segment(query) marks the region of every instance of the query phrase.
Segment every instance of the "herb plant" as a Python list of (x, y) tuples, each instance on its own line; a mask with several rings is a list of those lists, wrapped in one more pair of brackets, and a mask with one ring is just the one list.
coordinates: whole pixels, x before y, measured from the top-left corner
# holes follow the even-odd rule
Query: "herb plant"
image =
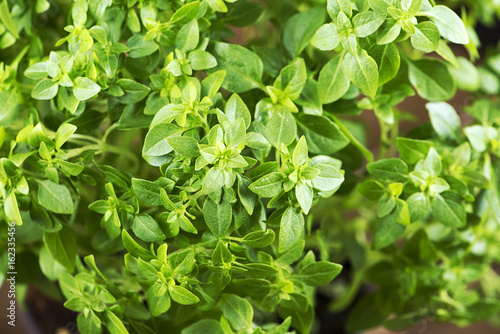
[[(472, 121), (463, 121), (448, 102), (459, 89), (497, 95), (500, 70), (498, 56), (478, 69), (469, 60), (454, 55), (455, 44), (466, 45), (474, 58), (476, 48), (461, 18), (451, 9), (433, 0), (281, 0), (264, 2), (247, 0), (144, 0), (2, 1), (0, 5), (0, 155), (0, 199), (3, 221), (16, 223), (19, 284), (34, 285), (75, 312), (80, 333), (267, 333), (310, 332), (318, 329), (315, 313), (317, 291), (333, 298), (331, 309), (340, 311), (351, 305), (364, 283), (379, 287), (355, 304), (346, 327), (352, 331), (383, 325), (394, 329), (407, 327), (425, 318), (467, 324), (499, 313), (498, 274), (491, 268), (498, 260), (499, 187), (500, 123), (498, 102), (482, 97), (464, 109)], [(401, 102), (415, 94), (426, 101), (431, 123), (414, 129), (406, 137), (399, 136), (399, 124), (412, 116), (398, 109)], [(367, 146), (367, 132), (360, 124), (362, 109), (374, 113), (381, 129), (377, 158)], [(0, 264), (7, 272), (4, 246)]]

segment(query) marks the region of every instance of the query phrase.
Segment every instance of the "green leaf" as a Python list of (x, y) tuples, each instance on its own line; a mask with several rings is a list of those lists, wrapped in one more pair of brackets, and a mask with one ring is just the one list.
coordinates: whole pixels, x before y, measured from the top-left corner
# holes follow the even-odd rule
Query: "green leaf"
[(150, 215), (146, 214), (137, 214), (134, 218), (132, 225), (132, 229), (138, 238), (144, 241), (149, 242), (154, 242), (163, 240), (166, 238), (158, 224)]
[(268, 246), (273, 243), (275, 238), (275, 234), (273, 230), (269, 229), (265, 231), (258, 231), (252, 232), (246, 235), (245, 236), (242, 240), (243, 243), (251, 247), (256, 248), (263, 248)]
[(418, 192), (420, 193), (415, 193), (410, 196), (407, 200), (408, 207), (410, 212), (411, 221), (414, 222), (427, 217), (430, 211), (430, 201), (424, 193)]
[(38, 181), (38, 199), (41, 205), (51, 212), (62, 214), (70, 214), (74, 213), (75, 209), (71, 194), (66, 186), (57, 184), (49, 180)]
[(346, 17), (351, 17), (352, 15), (352, 10), (351, 1), (349, 0), (328, 0), (327, 3), (327, 10), (329, 15), (333, 21), (336, 21), (339, 13), (342, 12), (348, 16)]
[(0, 106), (0, 122), (12, 112), (18, 104), (19, 100), (19, 96), (16, 90), (14, 89), (10, 89), (12, 90), (5, 90), (1, 92), (0, 93), (0, 101), (2, 101), (2, 104)]
[(314, 194), (312, 188), (308, 185), (304, 183), (299, 181), (299, 183), (297, 183), (295, 187), (295, 191), (296, 197), (298, 202), (305, 214), (308, 214), (312, 204)]
[(132, 188), (138, 199), (142, 202), (148, 205), (153, 206), (158, 206), (162, 205), (160, 195), (160, 191), (161, 187), (157, 184), (150, 181), (132, 178)]
[(89, 99), (98, 94), (101, 89), (101, 87), (91, 80), (87, 78), (83, 77), (77, 77), (74, 82), (73, 91), (74, 96), (80, 101), (84, 101)]
[(266, 198), (271, 198), (275, 196), (279, 193), (282, 188), (282, 183), (284, 180), (282, 173), (272, 172), (264, 176), (263, 176), (249, 186), (250, 190), (261, 197)]
[(173, 149), (168, 143), (167, 139), (171, 136), (178, 134), (183, 130), (172, 124), (161, 123), (157, 125), (150, 129), (146, 136), (142, 152), (143, 156), (161, 156), (170, 153)]
[(297, 213), (293, 207), (289, 206), (282, 215), (280, 225), (279, 240), (279, 244), (278, 249), (279, 253), (283, 253), (292, 248), (301, 238), (303, 234), (304, 226), (304, 218), (301, 214)]
[(269, 142), (275, 144), (278, 148), (282, 144), (289, 145), (294, 141), (296, 137), (296, 133), (297, 129), (295, 119), (290, 111), (281, 109), (275, 112), (271, 118), (266, 126), (265, 131), (265, 135)]
[(164, 293), (159, 295), (160, 296), (155, 295), (154, 285), (147, 290), (147, 301), (149, 309), (151, 313), (155, 318), (166, 312), (170, 309), (171, 305), (171, 299), (168, 293)]
[(354, 32), (358, 38), (359, 37), (364, 38), (376, 32), (380, 26), (384, 23), (386, 18), (386, 14), (380, 12), (372, 11), (363, 12), (359, 13), (353, 18), (352, 23), (354, 27)]
[(440, 5), (432, 7), (429, 11), (422, 13), (431, 19), (437, 27), (441, 35), (452, 42), (458, 44), (469, 44), (469, 38), (464, 24), (458, 15), (453, 11), (450, 8)]
[(447, 67), (443, 62), (435, 59), (425, 58), (413, 62), (409, 64), (409, 78), (411, 83), (421, 97), (432, 102), (437, 101), (444, 101), (448, 100), (454, 96), (456, 91), (456, 84)]
[(19, 38), (18, 30), (13, 20), (10, 12), (8, 7), (8, 3), (7, 0), (3, 0), (1, 4), (0, 5), (0, 20), (1, 20), (3, 24), (16, 39), (20, 39)]
[(286, 23), (283, 28), (283, 38), (282, 40), (285, 48), (294, 59), (299, 56), (308, 44), (315, 33), (322, 25), (325, 19), (324, 10), (321, 8), (315, 8), (299, 13), (291, 17)]
[(176, 47), (180, 50), (186, 52), (193, 50), (196, 48), (199, 42), (199, 33), (198, 22), (196, 19), (192, 19), (191, 21), (183, 25), (179, 31), (176, 37)]
[(180, 156), (188, 158), (194, 158), (199, 157), (200, 153), (197, 140), (195, 138), (187, 136), (176, 136), (167, 138), (168, 143)]
[(121, 87), (125, 94), (119, 97), (120, 102), (127, 104), (137, 103), (146, 97), (150, 93), (150, 88), (144, 85), (132, 80), (128, 79), (120, 79), (115, 82)]
[(222, 328), (219, 322), (215, 320), (211, 319), (203, 319), (189, 326), (182, 330), (181, 334), (198, 334), (202, 333), (219, 334), (226, 334), (226, 333)]
[(222, 86), (229, 91), (235, 93), (241, 93), (256, 88), (261, 88), (262, 84), (261, 80), (263, 73), (263, 64), (259, 57), (251, 51), (239, 45), (223, 43), (217, 43), (213, 49), (218, 60), (217, 70), (226, 70), (226, 75)]
[(130, 49), (128, 53), (131, 58), (139, 58), (146, 57), (156, 52), (159, 48), (158, 44), (154, 40), (145, 41), (143, 36), (138, 34), (134, 35), (127, 40), (127, 45)]
[(236, 148), (243, 144), (245, 140), (246, 129), (245, 124), (243, 118), (239, 118), (228, 127), (224, 134), (224, 140), (228, 148)]
[(415, 33), (411, 37), (411, 43), (414, 48), (422, 51), (428, 53), (435, 51), (438, 49), (440, 38), (441, 37), (436, 25), (428, 21), (419, 23), (415, 27)]
[(419, 160), (424, 159), (432, 146), (432, 143), (428, 141), (418, 140), (406, 138), (400, 138), (402, 137), (396, 139), (398, 150), (400, 155), (403, 160), (410, 164), (416, 164)]
[(84, 313), (80, 313), (77, 317), (77, 322), (78, 330), (79, 330), (81, 334), (89, 334), (100, 333), (102, 328), (101, 321), (97, 316), (91, 309), (87, 315), (86, 317)]
[(434, 147), (431, 147), (421, 167), (421, 169), (428, 172), (432, 175), (437, 176), (441, 174), (442, 168), (442, 164), (441, 159)]
[(190, 52), (188, 56), (189, 61), (191, 66), (193, 70), (203, 70), (212, 68), (216, 66), (217, 66), (217, 61), (215, 57), (213, 56), (208, 52), (200, 50), (195, 50), (191, 52)]
[(122, 230), (122, 240), (123, 244), (128, 252), (132, 255), (137, 258), (141, 258), (144, 260), (148, 261), (154, 258), (154, 256), (148, 251), (137, 243), (130, 235), (126, 230)]
[(106, 309), (106, 328), (109, 330), (110, 334), (126, 334), (130, 333), (128, 331), (118, 316), (108, 309)]
[(70, 273), (74, 270), (76, 255), (76, 241), (74, 233), (70, 228), (64, 228), (59, 231), (54, 233), (45, 232), (43, 238), (44, 243), (47, 249), (54, 259), (66, 268)]
[(49, 100), (53, 98), (57, 95), (58, 89), (58, 84), (48, 79), (44, 79), (39, 82), (34, 88), (31, 94), (31, 97), (35, 99), (42, 100)]
[(193, 2), (187, 3), (177, 10), (175, 12), (171, 18), (170, 21), (171, 24), (183, 25), (190, 21), (196, 17), (199, 11), (200, 7), (200, 3), (199, 1), (195, 1)]
[(454, 108), (449, 104), (445, 102), (436, 102), (434, 103), (428, 103), (426, 106), (429, 112), (430, 119), (434, 129), (439, 136), (444, 139), (450, 138), (451, 139), (458, 139), (458, 132), (461, 126), (460, 118)]
[(228, 118), (230, 123), (234, 123), (238, 118), (243, 118), (246, 128), (250, 127), (251, 121), (251, 116), (250, 112), (248, 108), (244, 102), (238, 94), (232, 94), (226, 103), (225, 109), (225, 113)]
[(378, 68), (378, 85), (381, 86), (387, 83), (393, 79), (397, 74), (400, 68), (400, 56), (397, 47), (393, 44), (380, 45), (374, 44), (368, 51), (369, 56), (373, 58), (377, 64)]
[(303, 113), (297, 114), (297, 122), (299, 126), (298, 131), (300, 135), (304, 135), (307, 141), (310, 153), (318, 154), (332, 154), (337, 152), (347, 146), (350, 142), (349, 140), (334, 122), (324, 116), (308, 115)]
[(313, 286), (321, 286), (326, 285), (332, 281), (341, 271), (343, 267), (341, 265), (333, 263), (326, 261), (321, 261), (319, 262), (311, 263), (301, 268), (298, 274), (294, 275), (295, 278), (298, 278), (306, 284)]
[(323, 104), (328, 104), (336, 101), (346, 94), (349, 88), (349, 79), (346, 73), (340, 56), (337, 56), (324, 65), (319, 74), (318, 83), (318, 91), (320, 99)]
[(63, 123), (58, 129), (55, 136), (55, 147), (58, 151), (62, 146), (66, 141), (67, 141), (70, 136), (76, 132), (77, 128), (75, 125), (68, 123)]
[(432, 201), (432, 213), (435, 219), (439, 222), (443, 224), (454, 228), (458, 228), (462, 227), (466, 225), (466, 217), (465, 204), (461, 198), (461, 196), (456, 193), (448, 191), (441, 194), (435, 196)]
[(225, 317), (233, 329), (237, 331), (241, 331), (247, 329), (252, 329), (253, 314), (254, 314), (252, 306), (248, 301), (236, 295), (224, 294), (221, 299), (223, 316)]
[(349, 53), (345, 55), (344, 63), (345, 69), (351, 81), (365, 94), (371, 97), (375, 96), (378, 88), (378, 69), (377, 64), (373, 58), (369, 56), (367, 52), (362, 49), (358, 49), (357, 53), (354, 56)]
[(405, 226), (401, 225), (398, 221), (399, 217), (399, 213), (393, 213), (381, 219), (374, 235), (373, 244), (373, 249), (381, 249), (386, 247), (392, 244), (404, 234), (405, 230)]
[(376, 178), (380, 180), (388, 181), (399, 182), (403, 183), (407, 181), (409, 172), (408, 167), (402, 160), (396, 158), (387, 159), (381, 160), (368, 164), (367, 167), (368, 172)]
[(223, 201), (217, 204), (208, 197), (205, 201), (203, 208), (204, 215), (205, 221), (210, 230), (217, 238), (221, 238), (225, 236), (231, 224), (232, 218), (232, 208), (230, 203)]
[(490, 90), (496, 91), (498, 87), (498, 81), (496, 85), (497, 87), (495, 89), (495, 83), (488, 83), (489, 88), (488, 86), (485, 90), (481, 82), (482, 81), (481, 74), (485, 72), (484, 69), (478, 68), (470, 61), (463, 57), (457, 57), (456, 62), (458, 66), (450, 66), (449, 69), (457, 84), (458, 89), (473, 92), (477, 91), (479, 89), (483, 90), (490, 95), (495, 95), (496, 93), (490, 93)]
[(313, 36), (311, 40), (311, 44), (317, 48), (324, 51), (329, 51), (335, 49), (339, 45), (340, 41), (340, 34), (338, 33), (338, 29), (336, 25), (332, 23), (327, 23), (320, 27)]
[(312, 183), (313, 187), (321, 191), (330, 192), (336, 190), (342, 184), (344, 180), (344, 176), (334, 167), (330, 165), (320, 164), (313, 167), (319, 170), (319, 174), (313, 179), (312, 178)]
[(214, 167), (209, 170), (205, 176), (204, 180), (203, 181), (203, 189), (205, 194), (209, 194), (217, 191), (223, 187), (224, 185), (224, 175), (222, 170), (218, 168)]
[(279, 75), (274, 84), (274, 87), (280, 90), (285, 94), (291, 99), (294, 100), (298, 99), (306, 83), (307, 79), (307, 73), (305, 63), (302, 58), (297, 58), (294, 62), (282, 69)]
[(182, 305), (190, 305), (198, 303), (200, 301), (198, 297), (184, 287), (176, 285), (169, 285), (168, 289), (170, 297), (172, 298), (172, 300)]
[(5, 200), (4, 205), (4, 211), (6, 216), (9, 221), (9, 222), (13, 222), (17, 225), (22, 225), (22, 218), (19, 209), (16, 197), (14, 191), (11, 191), (10, 193)]
[(249, 215), (252, 215), (257, 202), (257, 198), (256, 194), (250, 191), (249, 187), (252, 181), (246, 177), (242, 176), (238, 174), (238, 195), (241, 203)]

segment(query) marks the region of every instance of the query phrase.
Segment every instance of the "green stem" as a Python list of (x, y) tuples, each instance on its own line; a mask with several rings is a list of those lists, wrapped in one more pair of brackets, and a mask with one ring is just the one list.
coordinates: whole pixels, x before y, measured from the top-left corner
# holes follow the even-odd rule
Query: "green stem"
[(334, 115), (327, 113), (328, 116), (332, 119), (351, 142), (355, 147), (359, 149), (366, 159), (368, 163), (374, 162), (374, 158), (372, 152), (360, 142), (359, 141)]

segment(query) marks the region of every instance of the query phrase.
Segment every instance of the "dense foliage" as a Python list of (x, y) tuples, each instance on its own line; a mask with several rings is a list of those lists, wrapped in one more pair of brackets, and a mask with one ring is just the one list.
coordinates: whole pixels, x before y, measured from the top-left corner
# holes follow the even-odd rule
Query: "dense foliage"
[[(353, 304), (364, 283), (377, 288), (357, 299), (346, 326), (352, 331), (383, 325), (395, 329), (408, 327), (424, 318), (466, 324), (500, 313), (499, 277), (492, 266), (499, 261), (500, 201), (498, 183), (500, 147), (500, 105), (491, 95), (499, 93), (500, 57), (493, 54), (477, 69), (469, 59), (454, 56), (455, 44), (467, 45), (472, 58), (478, 57), (477, 42), (469, 40), (474, 23), (485, 19), (476, 7), (466, 26), (453, 10), (432, 0), (279, 0), (263, 2), (247, 0), (50, 0), (3, 0), (0, 5), (0, 199), (3, 221), (16, 223), (18, 283), (34, 285), (75, 312), (81, 333), (265, 333), (310, 332), (316, 330), (315, 309), (317, 292), (332, 298), (331, 310), (342, 310)], [(399, 124), (413, 116), (397, 109), (401, 102), (414, 95), (428, 101), (429, 122), (400, 137)], [(376, 159), (367, 145), (369, 134), (359, 122), (363, 110), (373, 111), (381, 130)], [(448, 102), (459, 89), (474, 92), (472, 102), (458, 114)], [(1, 248), (0, 266), (6, 272), (6, 247)], [(10, 235), (0, 233), (4, 245)]]

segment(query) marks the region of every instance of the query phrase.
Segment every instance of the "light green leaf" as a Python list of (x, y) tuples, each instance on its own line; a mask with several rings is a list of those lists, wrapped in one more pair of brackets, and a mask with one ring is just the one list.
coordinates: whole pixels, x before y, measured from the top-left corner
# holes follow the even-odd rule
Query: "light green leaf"
[(288, 145), (292, 143), (296, 136), (297, 129), (295, 120), (293, 116), (290, 111), (286, 110), (279, 110), (274, 113), (269, 122), (266, 126), (265, 131), (265, 135), (269, 142), (275, 144), (278, 148), (282, 143)]
[(249, 189), (261, 197), (266, 198), (271, 198), (277, 195), (280, 191), (282, 187), (282, 183), (284, 179), (281, 173), (273, 172), (263, 176), (249, 186)]
[(35, 99), (42, 100), (49, 100), (53, 98), (57, 95), (58, 89), (58, 84), (48, 79), (44, 79), (39, 82), (34, 88), (31, 94), (31, 97)]
[(456, 44), (469, 44), (469, 38), (464, 24), (458, 15), (454, 11), (447, 7), (440, 5), (432, 7), (429, 11), (422, 13), (427, 16), (432, 20), (439, 30), (440, 34), (445, 38)]
[(411, 37), (411, 43), (413, 47), (424, 52), (429, 53), (437, 50), (439, 46), (440, 36), (439, 32), (435, 24), (431, 22), (427, 21), (419, 23), (415, 27), (415, 33)]
[(448, 100), (455, 95), (456, 89), (456, 84), (447, 67), (444, 63), (438, 60), (426, 58), (415, 61), (409, 64), (409, 78), (411, 83), (421, 97), (432, 102), (443, 101)]
[(371, 97), (375, 96), (378, 88), (378, 69), (377, 64), (374, 59), (369, 56), (366, 51), (362, 49), (358, 49), (357, 53), (354, 56), (349, 53), (345, 55), (344, 65), (347, 73), (351, 81), (361, 90), (367, 95)]
[(386, 16), (384, 13), (373, 11), (363, 12), (359, 13), (353, 18), (352, 23), (354, 27), (354, 31), (357, 37), (363, 38), (368, 36), (376, 32), (381, 25), (385, 22)]
[(458, 134), (461, 124), (460, 118), (454, 108), (449, 104), (445, 102), (436, 102), (434, 103), (428, 103), (426, 106), (429, 112), (430, 119), (434, 129), (439, 136), (444, 139), (448, 138), (453, 139), (457, 139)]
[(169, 285), (168, 289), (170, 297), (176, 302), (182, 305), (190, 305), (198, 303), (200, 301), (198, 297), (184, 287), (176, 285)]
[(67, 187), (63, 185), (57, 184), (49, 180), (38, 181), (38, 199), (41, 205), (51, 212), (62, 214), (70, 214), (74, 213), (75, 209), (71, 195)]
[(253, 309), (251, 304), (246, 300), (236, 295), (224, 294), (221, 299), (223, 316), (227, 319), (229, 323), (234, 330), (239, 331), (252, 328), (253, 314)]
[(150, 215), (146, 214), (137, 214), (134, 218), (132, 225), (132, 229), (138, 238), (144, 241), (149, 242), (154, 242), (163, 240), (166, 238), (158, 224)]
[(91, 80), (87, 78), (83, 77), (77, 77), (74, 82), (73, 91), (74, 96), (80, 101), (84, 101), (89, 99), (98, 94), (101, 89), (101, 87)]
[(18, 30), (13, 20), (10, 12), (8, 7), (8, 3), (7, 0), (3, 0), (1, 4), (0, 5), (0, 20), (1, 20), (3, 24), (16, 39), (20, 39), (19, 38)]
[(337, 56), (324, 65), (319, 74), (318, 83), (318, 91), (320, 99), (323, 104), (328, 104), (336, 101), (342, 97), (348, 91), (350, 82), (343, 65), (341, 57)]
[(340, 41), (340, 34), (338, 33), (338, 29), (336, 25), (332, 23), (327, 23), (319, 28), (313, 36), (311, 40), (311, 44), (317, 48), (324, 51), (329, 51), (335, 49), (339, 45)]
[(186, 52), (193, 50), (196, 48), (199, 42), (199, 33), (198, 22), (195, 18), (188, 23), (183, 25), (179, 31), (176, 37), (176, 47), (180, 50)]

